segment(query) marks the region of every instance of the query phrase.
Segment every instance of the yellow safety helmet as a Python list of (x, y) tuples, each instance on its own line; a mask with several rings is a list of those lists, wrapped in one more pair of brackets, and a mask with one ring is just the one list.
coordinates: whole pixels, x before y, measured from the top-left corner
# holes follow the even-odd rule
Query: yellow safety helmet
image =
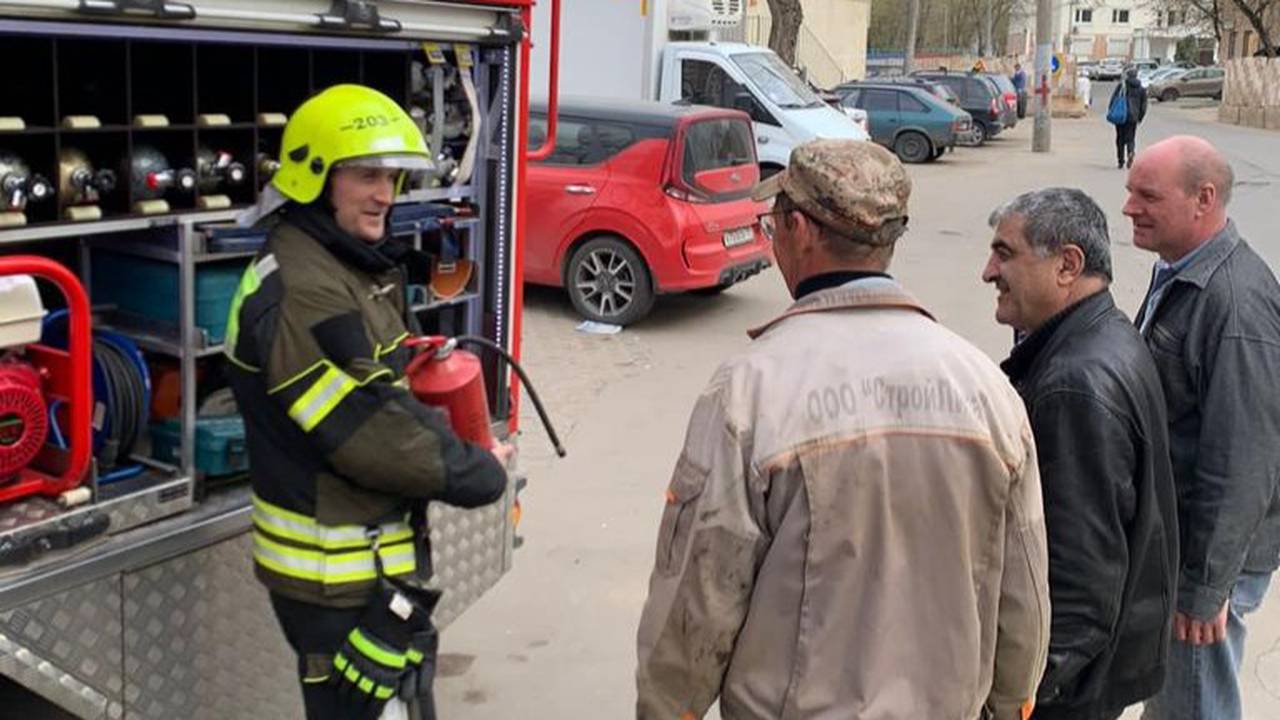
[[(342, 84), (330, 87), (304, 102), (293, 114), (284, 130), (278, 169), (272, 177), (272, 184), (283, 196), (303, 204), (312, 202), (321, 194), (330, 169), (339, 164), (399, 168), (406, 170), (430, 170), (433, 166), (430, 153), (421, 132), (406, 112), (391, 98), (374, 89), (354, 84)], [(403, 174), (396, 188), (400, 192), (404, 179)]]

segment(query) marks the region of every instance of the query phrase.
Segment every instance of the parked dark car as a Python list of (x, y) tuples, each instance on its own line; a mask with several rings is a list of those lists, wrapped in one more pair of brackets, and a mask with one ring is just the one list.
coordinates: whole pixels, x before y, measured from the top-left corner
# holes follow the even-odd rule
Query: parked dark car
[(972, 120), (968, 113), (937, 97), (924, 88), (913, 84), (897, 82), (868, 81), (842, 85), (836, 89), (845, 105), (862, 109), (867, 112), (872, 140), (894, 151), (904, 163), (932, 162), (954, 147), (959, 140), (968, 136), (971, 130)]
[(960, 99), (960, 107), (971, 115), (973, 122), (973, 143), (980, 146), (988, 139), (998, 136), (1005, 128), (1003, 117), (1004, 109), (1001, 94), (994, 83), (981, 74), (969, 72), (959, 73), (932, 71), (913, 72), (913, 77), (919, 77), (948, 86)]
[(985, 77), (996, 85), (1003, 103), (1001, 118), (1006, 129), (1010, 129), (1016, 126), (1018, 121), (1017, 108), (1017, 91), (1010, 77), (996, 73), (985, 73)]
[[(867, 80), (880, 84), (897, 84), (918, 87), (927, 91), (944, 101), (959, 108), (961, 98), (946, 85), (923, 78), (898, 74), (877, 77)], [(840, 86), (845, 87), (856, 85), (859, 81), (853, 81)]]

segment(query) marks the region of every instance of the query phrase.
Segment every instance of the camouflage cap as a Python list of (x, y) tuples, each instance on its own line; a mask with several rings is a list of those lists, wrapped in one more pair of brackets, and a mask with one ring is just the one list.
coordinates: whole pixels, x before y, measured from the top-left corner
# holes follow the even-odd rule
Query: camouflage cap
[(911, 180), (896, 156), (871, 141), (820, 139), (797, 146), (791, 153), (789, 167), (757, 185), (751, 194), (756, 201), (763, 201), (784, 192), (807, 214), (836, 232), (850, 236), (874, 232), (887, 222), (908, 217), (907, 209), (911, 188)]

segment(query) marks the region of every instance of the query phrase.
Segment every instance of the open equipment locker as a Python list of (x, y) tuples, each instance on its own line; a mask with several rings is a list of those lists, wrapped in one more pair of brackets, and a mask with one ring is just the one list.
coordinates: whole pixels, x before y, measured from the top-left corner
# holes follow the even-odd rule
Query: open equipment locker
[[(27, 225), (0, 228), (0, 254), (40, 254), (57, 258), (79, 273), (92, 300), (94, 255), (105, 252), (172, 265), (177, 276), (176, 323), (140, 323), (95, 307), (96, 326), (128, 335), (144, 352), (177, 360), (180, 370), (180, 451), (174, 465), (135, 455), (145, 469), (141, 476), (100, 486), (90, 474), (91, 502), (68, 510), (50, 498), (33, 496), (0, 506), (0, 547), (47, 540), (79, 516), (98, 514), (110, 518), (107, 533), (65, 549), (46, 548), (20, 564), (0, 565), (0, 673), (32, 706), (84, 718), (245, 718), (302, 716), (294, 664), (263, 590), (252, 577), (248, 483), (205, 486), (194, 461), (199, 364), (220, 355), (222, 347), (196, 324), (197, 277), (206, 263), (249, 262), (250, 251), (218, 252), (209, 245), (210, 228), (226, 224), (255, 199), (265, 179), (259, 153), (276, 154), (282, 127), (263, 113), (288, 113), (311, 93), (335, 82), (365, 82), (409, 103), (416, 63), (426, 64), (423, 42), (438, 43), (455, 64), (460, 43), (471, 56), (481, 121), (474, 174), (468, 183), (411, 190), (399, 199), (391, 229), (420, 243), (436, 226), (411, 212), (426, 203), (468, 209), (455, 223), (461, 251), (477, 268), (466, 290), (451, 299), (419, 297), (414, 309), (427, 332), (483, 335), (518, 357), (522, 296), (518, 247), (523, 208), (524, 122), (528, 102), (529, 0), (460, 0), (456, 2), (314, 2), (307, 0), (159, 2), (152, 0), (0, 0), (0, 44), (24, 51), (19, 80), (0, 104), (0, 116), (23, 116), (24, 128), (0, 130), (0, 148), (22, 153), (33, 171), (53, 178), (62, 147), (82, 144), (95, 165), (122, 167), (116, 196), (103, 196), (101, 220), (69, 221), (49, 206), (28, 205)], [(445, 593), (435, 619), (442, 627), (462, 612), (509, 570), (516, 541), (513, 508), (521, 479), (517, 472), (501, 502), (468, 512), (433, 504), (429, 512), (436, 582)], [(197, 149), (211, 138), (239, 157), (249, 172), (245, 186), (230, 191), (231, 209), (201, 211), (198, 190), (187, 198), (170, 194), (170, 211), (143, 215), (133, 204), (127, 168), (111, 155), (127, 156), (142, 142), (162, 147), (174, 166), (192, 167)], [(509, 369), (486, 355), (485, 373), (495, 434), (508, 437), (518, 430), (517, 397)], [(98, 128), (66, 127), (67, 114), (100, 116)], [(137, 127), (136, 115), (166, 115), (166, 127)], [(230, 122), (208, 127), (199, 119), (207, 113), (227, 115)]]

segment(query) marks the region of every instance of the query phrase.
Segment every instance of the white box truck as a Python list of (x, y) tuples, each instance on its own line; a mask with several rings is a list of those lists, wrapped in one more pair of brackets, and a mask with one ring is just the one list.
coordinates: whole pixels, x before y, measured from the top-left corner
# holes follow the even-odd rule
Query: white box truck
[[(792, 147), (815, 138), (868, 139), (863, 110), (851, 116), (826, 104), (790, 67), (768, 48), (741, 43), (706, 40), (675, 40), (671, 37), (714, 37), (717, 28), (741, 22), (743, 0), (563, 0), (559, 87), (562, 95), (653, 100), (664, 103), (688, 102), (743, 110), (753, 117), (759, 161), (766, 176), (787, 165)], [(544, 21), (535, 18), (532, 88), (546, 87), (548, 47)]]

